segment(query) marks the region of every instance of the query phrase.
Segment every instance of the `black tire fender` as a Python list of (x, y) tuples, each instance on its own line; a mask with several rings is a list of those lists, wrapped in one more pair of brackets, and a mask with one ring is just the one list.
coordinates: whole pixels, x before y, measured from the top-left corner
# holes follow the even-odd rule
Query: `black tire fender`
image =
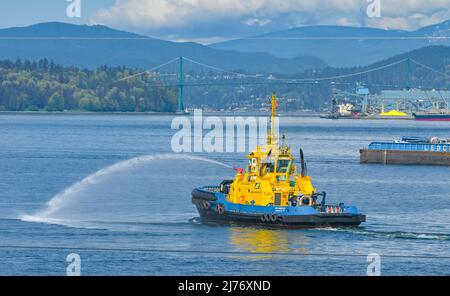
[(206, 210), (208, 210), (211, 206), (210, 202), (206, 201), (203, 201), (202, 204), (202, 208)]
[(224, 206), (223, 204), (217, 204), (217, 208), (216, 209), (219, 215), (225, 214), (224, 213), (225, 211)]
[(194, 189), (192, 192), (192, 197), (193, 199), (211, 201), (216, 201), (217, 199), (217, 198), (213, 192), (209, 192), (197, 189)]
[(278, 218), (277, 214), (271, 214), (270, 217), (270, 221), (272, 222), (276, 222)]

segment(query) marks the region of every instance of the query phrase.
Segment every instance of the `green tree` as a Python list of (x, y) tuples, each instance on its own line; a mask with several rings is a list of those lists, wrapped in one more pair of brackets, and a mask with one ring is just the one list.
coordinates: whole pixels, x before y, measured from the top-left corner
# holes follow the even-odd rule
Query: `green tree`
[(130, 96), (125, 94), (124, 92), (120, 92), (119, 95), (119, 101), (120, 111), (125, 112), (131, 112), (135, 111), (136, 107), (136, 100), (134, 96)]
[(101, 102), (99, 98), (94, 94), (90, 91), (83, 90), (75, 93), (74, 96), (78, 101), (79, 103), (79, 108), (82, 110), (95, 112), (101, 110)]
[(46, 106), (47, 111), (64, 111), (64, 105), (65, 107), (64, 98), (59, 92), (55, 92), (48, 100), (47, 108)]

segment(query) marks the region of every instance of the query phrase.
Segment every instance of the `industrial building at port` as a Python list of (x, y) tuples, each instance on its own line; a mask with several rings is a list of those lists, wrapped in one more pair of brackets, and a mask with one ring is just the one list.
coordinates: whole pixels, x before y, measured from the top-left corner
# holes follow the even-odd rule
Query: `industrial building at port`
[(368, 88), (358, 87), (355, 93), (345, 92), (334, 88), (333, 95), (333, 114), (337, 117), (385, 118), (412, 119), (414, 113), (439, 114), (450, 114), (450, 91), (444, 90), (405, 89), (401, 90), (383, 90), (378, 94), (370, 94)]

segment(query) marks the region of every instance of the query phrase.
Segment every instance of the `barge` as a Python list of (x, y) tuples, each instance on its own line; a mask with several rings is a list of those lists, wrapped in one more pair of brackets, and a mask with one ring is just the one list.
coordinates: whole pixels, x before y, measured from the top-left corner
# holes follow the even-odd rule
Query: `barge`
[(417, 121), (450, 121), (450, 113), (413, 113), (414, 119)]
[(403, 137), (401, 140), (373, 142), (368, 145), (368, 147), (360, 150), (360, 163), (393, 164), (433, 165), (450, 166), (450, 140), (440, 139), (436, 137), (429, 138), (415, 137)]

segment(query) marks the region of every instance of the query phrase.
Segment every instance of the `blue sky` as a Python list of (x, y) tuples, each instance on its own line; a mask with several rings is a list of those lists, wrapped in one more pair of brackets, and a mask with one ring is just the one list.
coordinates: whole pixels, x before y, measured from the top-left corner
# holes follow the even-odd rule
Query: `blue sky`
[[(334, 25), (363, 26), (390, 29), (412, 30), (450, 19), (450, 0), (81, 0), (82, 18), (68, 18), (66, 14), (67, 0), (1, 0), (0, 5), (0, 27), (24, 26), (47, 21), (59, 21), (82, 24), (102, 24), (115, 28), (175, 41), (195, 41), (206, 43), (248, 36), (306, 25)], [(368, 4), (379, 2), (380, 17), (370, 17), (367, 13)]]

